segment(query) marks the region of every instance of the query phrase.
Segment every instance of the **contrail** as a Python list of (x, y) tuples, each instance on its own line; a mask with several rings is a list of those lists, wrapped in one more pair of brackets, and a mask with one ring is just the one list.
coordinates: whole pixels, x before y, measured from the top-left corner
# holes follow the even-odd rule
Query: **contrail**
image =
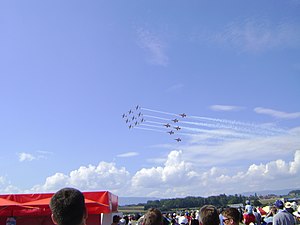
[[(258, 135), (276, 135), (286, 133), (286, 131), (282, 129), (270, 127), (262, 127), (262, 126), (258, 124), (248, 123), (232, 120), (221, 119), (208, 117), (198, 116), (186, 116), (190, 119), (208, 121), (212, 122), (210, 124), (206, 123), (201, 125), (209, 127), (222, 128), (232, 129)], [(178, 114), (156, 110), (145, 108), (141, 108), (151, 112), (166, 114), (169, 115), (178, 116)], [(179, 120), (179, 123), (188, 123), (188, 121), (184, 120), (186, 121)], [(158, 119), (163, 119), (160, 117), (152, 117)], [(192, 124), (198, 126), (201, 124)], [(164, 118), (164, 120), (169, 120), (165, 118)]]
[[(192, 116), (180, 117), (180, 114), (170, 112), (166, 112), (142, 107), (143, 108), (139, 108), (144, 111), (143, 118), (149, 118), (149, 120), (146, 119), (145, 122), (133, 127), (133, 128), (152, 131), (163, 133), (166, 133), (166, 130), (173, 130), (176, 137), (177, 136), (183, 135), (197, 138), (197, 135), (200, 135), (200, 139), (214, 141), (230, 140), (247, 139), (253, 138), (259, 136), (273, 136), (285, 133), (288, 131), (279, 128), (273, 127), (267, 127), (263, 125), (251, 123), (242, 122), (234, 120), (230, 120), (215, 118), (199, 116)], [(169, 122), (170, 126), (169, 128), (162, 126)], [(172, 119), (178, 119), (178, 123), (173, 123)], [(181, 130), (175, 130), (176, 126), (180, 126)], [(182, 132), (183, 129), (186, 132)]]
[(171, 119), (160, 117), (149, 115), (144, 115), (144, 117), (147, 117), (161, 120), (170, 121), (171, 121)]
[(178, 114), (167, 112), (160, 111), (146, 108), (140, 108), (143, 110), (153, 112), (164, 114), (169, 115), (178, 116)]
[(161, 132), (161, 133), (165, 131), (163, 131), (154, 129), (141, 127), (134, 127), (134, 129), (148, 130), (149, 131)]
[(145, 126), (150, 127), (160, 128), (160, 129), (164, 127), (154, 125), (146, 124), (141, 124), (141, 126)]
[(157, 122), (155, 121), (151, 121), (147, 120), (146, 122), (154, 124), (159, 124), (163, 126), (165, 123)]

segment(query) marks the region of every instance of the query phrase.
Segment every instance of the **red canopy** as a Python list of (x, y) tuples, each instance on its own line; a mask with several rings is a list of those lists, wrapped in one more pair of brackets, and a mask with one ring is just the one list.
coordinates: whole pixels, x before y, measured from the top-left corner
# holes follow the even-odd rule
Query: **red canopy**
[[(49, 206), (50, 200), (53, 194), (54, 193), (46, 193), (44, 194), (18, 194), (0, 195), (0, 216), (37, 216), (50, 215), (51, 213)], [(102, 191), (98, 192), (83, 192), (88, 212), (88, 214), (96, 214), (105, 213), (116, 212), (118, 208), (118, 197), (107, 191)]]

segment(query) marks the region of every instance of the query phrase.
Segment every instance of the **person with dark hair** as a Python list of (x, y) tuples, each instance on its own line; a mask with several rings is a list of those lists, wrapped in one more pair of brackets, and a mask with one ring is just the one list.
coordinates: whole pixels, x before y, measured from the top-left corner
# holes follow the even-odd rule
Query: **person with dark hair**
[(222, 221), (224, 225), (239, 225), (240, 219), (240, 214), (238, 210), (239, 209), (233, 208), (225, 208), (227, 209), (223, 210), (222, 214), (223, 218), (223, 221)]
[(288, 212), (288, 211), (284, 209), (284, 203), (280, 200), (276, 200), (276, 202), (274, 204), (275, 206), (278, 210), (274, 217), (273, 218), (273, 225), (295, 225), (296, 223), (295, 219), (292, 214)]
[(120, 220), (120, 216), (118, 215), (114, 215), (113, 217), (113, 221), (111, 225), (118, 225)]
[(199, 215), (200, 213), (200, 224), (203, 225), (219, 225), (220, 222), (219, 217), (218, 211), (216, 207), (212, 205), (204, 205), (200, 210)]
[(256, 225), (261, 225), (261, 221), (262, 219), (261, 215), (255, 207), (253, 209), (253, 213), (256, 219), (255, 222)]
[(143, 223), (143, 225), (162, 225), (163, 223), (163, 217), (161, 211), (155, 208), (150, 208), (144, 216)]
[(57, 192), (53, 195), (50, 201), (50, 208), (52, 213), (51, 217), (54, 224), (59, 225), (85, 225), (87, 217), (87, 212), (85, 204), (84, 195), (79, 190), (72, 188), (63, 188)]

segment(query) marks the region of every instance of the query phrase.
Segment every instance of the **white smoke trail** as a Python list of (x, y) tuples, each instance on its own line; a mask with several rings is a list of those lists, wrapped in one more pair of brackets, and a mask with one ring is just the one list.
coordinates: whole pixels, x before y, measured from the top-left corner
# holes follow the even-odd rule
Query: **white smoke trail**
[(140, 108), (143, 110), (153, 112), (164, 114), (169, 115), (178, 116), (178, 114), (167, 112), (160, 111), (146, 108)]
[(134, 129), (138, 129), (152, 131), (157, 132), (164, 133), (164, 131), (154, 129), (141, 127), (134, 127)]
[(149, 115), (144, 115), (144, 117), (153, 118), (155, 119), (167, 121), (171, 121), (171, 119), (160, 117)]

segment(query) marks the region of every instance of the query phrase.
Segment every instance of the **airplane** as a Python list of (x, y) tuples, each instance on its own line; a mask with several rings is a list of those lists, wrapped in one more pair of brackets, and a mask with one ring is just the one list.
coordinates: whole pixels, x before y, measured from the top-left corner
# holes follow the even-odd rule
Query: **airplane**
[(182, 118), (186, 117), (186, 114), (184, 113), (180, 114), (179, 114)]
[(178, 127), (174, 127), (177, 131), (181, 129), (181, 127), (177, 126)]
[(169, 133), (171, 135), (175, 133), (171, 130), (172, 131), (166, 132)]
[(142, 115), (141, 111), (138, 115), (140, 117)]
[(176, 140), (178, 142), (182, 141), (181, 140), (180, 138), (175, 138), (177, 139), (173, 139)]
[(124, 114), (123, 113), (122, 118), (126, 117), (126, 114)]
[(138, 104), (136, 107), (136, 109), (137, 111), (140, 107)]
[(133, 116), (132, 119), (133, 121), (135, 118), (135, 116)]
[(132, 127), (132, 125), (129, 125), (129, 129), (133, 128)]
[(129, 119), (127, 119), (126, 122), (127, 124), (129, 121)]
[(163, 125), (168, 128), (169, 126), (170, 128), (170, 124), (168, 123)]
[(140, 122), (141, 122), (141, 123), (145, 121), (143, 118), (142, 118)]
[(135, 126), (139, 124), (138, 123), (136, 120), (135, 125)]
[(176, 123), (180, 120), (176, 119), (171, 120), (175, 123)]
[(133, 113), (132, 112), (132, 110), (129, 110), (129, 114)]

